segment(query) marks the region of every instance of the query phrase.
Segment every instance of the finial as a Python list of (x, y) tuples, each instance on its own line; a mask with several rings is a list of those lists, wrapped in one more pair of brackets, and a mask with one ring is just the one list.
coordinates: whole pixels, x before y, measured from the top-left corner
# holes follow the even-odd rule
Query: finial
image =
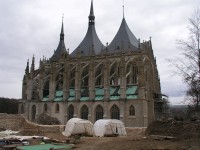
[(123, 19), (124, 17), (124, 0), (123, 1)]
[(64, 12), (62, 15), (62, 23), (61, 27), (60, 40), (64, 40), (64, 29), (63, 24), (64, 16)]
[(62, 15), (62, 23), (64, 19), (64, 12)]
[(150, 39), (149, 44), (151, 50), (152, 48), (152, 42), (151, 41), (152, 37), (150, 35)]
[(35, 61), (35, 57), (33, 53), (32, 62), (33, 64)]
[(35, 57), (33, 53), (33, 55), (31, 67), (31, 71), (33, 72), (35, 69)]
[(94, 16), (93, 4), (93, 0), (91, 0), (91, 4), (90, 15), (93, 16)]
[(29, 58), (27, 61), (27, 65), (25, 71), (26, 74), (30, 73), (29, 72)]
[(89, 25), (94, 25), (95, 21), (94, 11), (93, 6), (93, 0), (91, 0), (91, 4), (90, 13), (88, 19), (89, 17)]

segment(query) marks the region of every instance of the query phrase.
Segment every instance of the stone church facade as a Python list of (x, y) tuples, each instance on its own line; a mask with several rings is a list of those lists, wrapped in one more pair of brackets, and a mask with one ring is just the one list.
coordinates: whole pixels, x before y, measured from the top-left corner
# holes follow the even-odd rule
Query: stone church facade
[(118, 119), (124, 122), (126, 127), (145, 127), (155, 119), (156, 110), (154, 106), (157, 100), (161, 98), (161, 93), (160, 82), (156, 62), (153, 51), (151, 39), (147, 41), (140, 42), (131, 31), (127, 24), (125, 17), (123, 16), (121, 25), (116, 35), (110, 44), (103, 45), (97, 35), (95, 27), (95, 19), (93, 6), (93, 2), (92, 0), (90, 11), (88, 27), (88, 30), (84, 39), (70, 55), (69, 50), (65, 48), (64, 35), (64, 26), (62, 21), (60, 37), (60, 41), (57, 48), (51, 58), (48, 59), (44, 58), (40, 60), (40, 64), (38, 69), (35, 68), (35, 59), (33, 55), (31, 64), (27, 63), (23, 80), (22, 91), (22, 99), (19, 106), (19, 113), (24, 114), (27, 119), (31, 121), (36, 121), (39, 115), (43, 113), (48, 113), (50, 116), (55, 117), (59, 120), (61, 124), (65, 124), (71, 118), (75, 117), (87, 119), (94, 123), (97, 119)]

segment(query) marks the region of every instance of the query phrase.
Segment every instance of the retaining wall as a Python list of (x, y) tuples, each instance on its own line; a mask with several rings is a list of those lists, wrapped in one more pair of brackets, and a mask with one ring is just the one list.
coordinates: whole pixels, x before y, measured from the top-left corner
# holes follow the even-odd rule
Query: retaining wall
[(64, 131), (65, 126), (63, 125), (41, 125), (34, 123), (31, 122), (25, 119), (24, 116), (23, 116), (19, 114), (4, 114), (0, 113), (0, 128), (8, 129), (16, 131), (20, 131), (23, 135), (30, 135), (37, 134), (43, 135), (45, 133), (62, 133), (60, 132)]

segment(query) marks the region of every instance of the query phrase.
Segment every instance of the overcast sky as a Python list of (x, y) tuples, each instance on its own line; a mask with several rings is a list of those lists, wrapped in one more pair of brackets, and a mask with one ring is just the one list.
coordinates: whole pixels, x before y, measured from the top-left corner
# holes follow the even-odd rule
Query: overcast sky
[[(64, 23), (65, 41), (66, 47), (70, 49), (70, 53), (78, 46), (83, 39), (86, 33), (88, 25), (88, 18), (91, 0), (8, 0), (0, 0), (0, 97), (21, 98), (22, 85), (22, 81), (26, 65), (27, 59), (32, 59), (33, 54), (35, 55), (36, 63), (36, 68), (38, 68), (39, 59), (43, 57), (43, 55), (48, 58), (52, 56), (54, 51), (58, 45), (62, 19), (62, 14), (64, 14)], [(141, 39), (141, 41), (146, 40), (151, 36), (154, 50), (154, 54), (157, 59), (158, 70), (160, 75), (162, 92), (163, 93), (169, 96), (169, 100), (174, 104), (179, 104), (183, 101), (185, 86), (182, 82), (181, 78), (173, 75), (172, 72), (173, 68), (169, 64), (168, 59), (173, 58), (179, 54), (176, 43), (176, 39), (186, 39), (188, 35), (188, 18), (192, 15), (194, 8), (200, 5), (200, 0), (125, 0), (125, 17), (129, 27), (136, 37)], [(122, 20), (123, 12), (122, 10), (123, 0), (94, 0), (94, 11), (96, 19), (96, 30), (99, 37), (103, 44), (111, 42), (118, 30)]]

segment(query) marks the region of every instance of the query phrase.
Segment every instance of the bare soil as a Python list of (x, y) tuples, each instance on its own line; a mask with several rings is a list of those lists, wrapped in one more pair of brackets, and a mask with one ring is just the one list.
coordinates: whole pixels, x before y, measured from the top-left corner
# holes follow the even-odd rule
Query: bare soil
[[(200, 138), (190, 138), (184, 139), (186, 138), (180, 139), (181, 138), (167, 139), (154, 139), (149, 136), (146, 137), (146, 129), (144, 128), (127, 128), (127, 136), (121, 137), (82, 137), (80, 141), (78, 141), (75, 145), (75, 150), (200, 150)], [(59, 134), (48, 134), (47, 136), (51, 138), (56, 138), (63, 141), (69, 139), (58, 133)]]
[[(126, 128), (127, 136), (119, 137), (121, 136), (115, 137), (81, 137), (81, 139), (75, 143), (74, 150), (200, 150), (200, 122), (176, 122), (174, 120), (170, 121), (156, 121), (150, 124), (148, 128)], [(69, 141), (73, 138), (68, 138), (64, 136), (60, 133), (45, 133), (40, 136), (44, 136), (63, 142)], [(159, 137), (166, 136), (171, 138), (153, 138), (155, 137)], [(37, 144), (42, 141), (33, 141), (37, 143), (30, 143), (33, 144)]]
[(96, 137), (86, 137), (79, 143), (75, 145), (75, 149), (78, 150), (200, 150), (200, 139), (181, 139), (183, 140), (173, 139), (167, 140), (165, 139), (157, 140), (150, 138), (145, 137), (145, 129), (127, 129), (127, 136), (125, 137), (104, 137), (100, 138)]

